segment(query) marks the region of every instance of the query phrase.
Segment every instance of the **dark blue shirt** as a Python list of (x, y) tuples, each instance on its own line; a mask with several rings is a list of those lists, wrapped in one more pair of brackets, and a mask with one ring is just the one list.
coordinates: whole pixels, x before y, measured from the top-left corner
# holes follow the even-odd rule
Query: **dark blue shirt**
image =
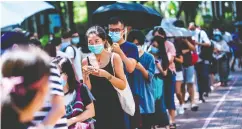
[[(130, 42), (126, 42), (120, 45), (120, 47), (121, 49), (128, 58), (132, 58), (136, 60), (138, 63), (139, 59), (139, 56), (138, 49), (136, 45)], [(124, 65), (124, 71), (126, 75), (128, 82), (133, 93), (134, 93), (134, 90), (132, 85), (135, 83), (133, 83), (134, 81), (134, 75), (133, 71), (132, 73), (127, 72), (125, 64)]]

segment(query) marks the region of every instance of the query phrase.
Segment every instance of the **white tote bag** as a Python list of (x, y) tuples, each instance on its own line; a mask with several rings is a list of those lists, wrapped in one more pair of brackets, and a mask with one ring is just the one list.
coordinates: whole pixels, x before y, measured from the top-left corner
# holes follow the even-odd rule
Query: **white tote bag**
[[(132, 116), (134, 116), (135, 110), (135, 104), (134, 100), (130, 87), (128, 83), (127, 78), (126, 79), (126, 88), (123, 90), (121, 90), (115, 87), (115, 86), (113, 87), (117, 90), (119, 99), (123, 110), (128, 114)], [(113, 69), (114, 75), (115, 77), (114, 62), (113, 64), (114, 53), (113, 52), (111, 58), (111, 62)]]

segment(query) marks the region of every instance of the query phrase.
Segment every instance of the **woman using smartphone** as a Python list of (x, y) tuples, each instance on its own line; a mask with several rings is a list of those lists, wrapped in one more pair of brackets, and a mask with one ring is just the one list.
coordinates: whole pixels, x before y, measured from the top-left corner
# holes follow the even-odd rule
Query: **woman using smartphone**
[[(83, 73), (84, 82), (89, 88), (94, 96), (96, 100), (94, 102), (96, 117), (95, 129), (125, 129), (124, 116), (124, 112), (122, 109), (118, 96), (117, 92), (114, 87), (115, 87), (121, 90), (125, 89), (127, 81), (123, 69), (123, 63), (121, 59), (118, 54), (115, 54), (104, 49), (104, 47), (107, 42), (107, 35), (103, 28), (98, 26), (94, 26), (89, 28), (86, 34), (89, 49), (93, 54), (84, 59), (82, 63), (83, 65)], [(111, 60), (113, 56), (113, 66)]]

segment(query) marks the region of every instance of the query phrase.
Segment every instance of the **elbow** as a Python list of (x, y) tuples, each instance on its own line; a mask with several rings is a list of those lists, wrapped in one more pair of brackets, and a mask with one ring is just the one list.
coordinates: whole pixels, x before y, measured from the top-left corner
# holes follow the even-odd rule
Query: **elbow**
[(128, 73), (132, 73), (135, 69), (135, 67), (128, 67), (126, 68)]
[(194, 51), (197, 49), (194, 47), (193, 47), (189, 50)]
[(124, 85), (124, 86), (120, 88), (120, 90), (124, 90), (126, 87), (126, 85)]
[(124, 81), (122, 86), (118, 89), (123, 90), (126, 88), (126, 81)]

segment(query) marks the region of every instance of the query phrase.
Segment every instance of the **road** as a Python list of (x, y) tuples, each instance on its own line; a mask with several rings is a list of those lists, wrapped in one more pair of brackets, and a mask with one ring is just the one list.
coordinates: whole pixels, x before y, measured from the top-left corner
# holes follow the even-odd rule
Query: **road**
[(212, 92), (206, 100), (206, 103), (199, 104), (199, 111), (195, 112), (189, 110), (185, 112), (186, 113), (182, 115), (178, 115), (176, 118), (177, 124), (177, 129), (242, 129), (242, 72), (234, 72), (236, 73), (232, 73), (232, 79), (229, 83), (229, 87), (219, 87)]

